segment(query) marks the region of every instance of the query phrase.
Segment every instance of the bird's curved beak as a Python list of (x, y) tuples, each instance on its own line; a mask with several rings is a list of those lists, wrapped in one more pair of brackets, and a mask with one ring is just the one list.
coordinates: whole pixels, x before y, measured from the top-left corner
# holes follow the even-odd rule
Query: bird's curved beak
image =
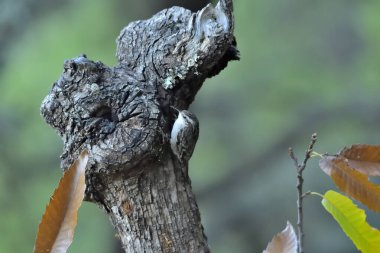
[(176, 108), (174, 106), (170, 106), (170, 108), (174, 109), (177, 113), (181, 112)]

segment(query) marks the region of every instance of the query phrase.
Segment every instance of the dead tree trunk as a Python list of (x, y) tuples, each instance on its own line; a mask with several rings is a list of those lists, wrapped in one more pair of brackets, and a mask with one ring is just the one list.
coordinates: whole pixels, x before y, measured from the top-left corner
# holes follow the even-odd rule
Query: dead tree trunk
[(198, 209), (188, 176), (182, 167), (188, 164), (177, 161), (172, 152), (169, 144), (171, 129), (176, 116), (169, 107), (173, 106), (181, 110), (188, 108), (205, 79), (219, 73), (227, 65), (228, 61), (238, 59), (239, 56), (233, 34), (232, 0), (221, 0), (215, 8), (210, 4), (197, 13), (178, 7), (163, 10), (148, 20), (133, 22), (123, 29), (117, 39), (117, 50), (118, 66), (109, 67), (100, 62), (94, 62), (84, 55), (77, 58), (65, 61), (63, 73), (42, 103), (41, 112), (46, 122), (56, 129), (64, 143), (61, 167), (65, 168), (74, 161), (83, 148), (90, 152), (90, 160), (86, 170), (86, 200), (95, 203), (105, 210), (116, 230), (126, 252), (209, 252), (206, 237), (203, 232)]

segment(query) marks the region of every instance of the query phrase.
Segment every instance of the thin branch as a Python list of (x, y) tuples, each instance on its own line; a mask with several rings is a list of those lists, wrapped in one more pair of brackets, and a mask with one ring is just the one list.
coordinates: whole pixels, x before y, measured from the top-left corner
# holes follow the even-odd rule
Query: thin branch
[(304, 169), (305, 169), (307, 162), (311, 157), (313, 150), (313, 148), (317, 140), (317, 135), (316, 133), (312, 134), (311, 141), (309, 145), (308, 150), (306, 152), (304, 160), (300, 169), (301, 170), (301, 174)]
[(293, 150), (290, 146), (289, 151), (289, 155), (292, 160), (293, 160), (294, 164), (297, 169), (297, 173), (299, 170), (300, 165), (299, 165), (297, 157), (296, 158)]
[(299, 163), (297, 157), (296, 157), (292, 148), (289, 148), (289, 156), (293, 161), (297, 171), (297, 186), (296, 184), (297, 192), (297, 212), (298, 218), (297, 222), (298, 236), (298, 253), (304, 253), (304, 249), (303, 246), (304, 242), (303, 219), (303, 197), (309, 195), (309, 192), (303, 194), (303, 172), (305, 169), (308, 161), (312, 156), (314, 146), (317, 140), (317, 134), (315, 133), (311, 136), (311, 140), (307, 150), (306, 151), (302, 164)]

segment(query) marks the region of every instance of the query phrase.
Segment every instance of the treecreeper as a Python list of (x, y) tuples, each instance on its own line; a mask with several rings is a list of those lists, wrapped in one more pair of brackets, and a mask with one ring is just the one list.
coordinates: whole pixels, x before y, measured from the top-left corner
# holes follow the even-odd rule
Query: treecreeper
[[(64, 62), (63, 72), (43, 101), (41, 107), (41, 113), (46, 122), (55, 129), (63, 141), (63, 153), (61, 157), (61, 166), (64, 170), (76, 159), (82, 150), (88, 150), (90, 157), (86, 170), (86, 189), (85, 200), (95, 203), (104, 210), (114, 226), (125, 252), (210, 252), (201, 222), (199, 212), (188, 175), (188, 163), (198, 137), (198, 121), (195, 115), (187, 111), (206, 78), (214, 76), (227, 66), (228, 61), (240, 59), (233, 32), (234, 26), (232, 0), (222, 0), (215, 6), (210, 4), (195, 13), (180, 7), (174, 7), (163, 10), (147, 20), (133, 22), (123, 29), (117, 39), (116, 55), (118, 62), (116, 66), (109, 67), (99, 61), (94, 61), (83, 55)], [(177, 139), (180, 130), (183, 137)], [(176, 136), (176, 145), (172, 143)], [(174, 125), (181, 128), (173, 129)]]

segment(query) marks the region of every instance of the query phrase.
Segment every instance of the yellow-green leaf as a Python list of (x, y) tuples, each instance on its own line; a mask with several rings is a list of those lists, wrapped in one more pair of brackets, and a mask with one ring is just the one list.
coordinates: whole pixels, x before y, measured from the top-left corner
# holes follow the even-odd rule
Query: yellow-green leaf
[(327, 191), (323, 197), (322, 204), (327, 211), (331, 214), (341, 227), (348, 237), (352, 240), (356, 247), (364, 253), (380, 253), (380, 231), (370, 226), (366, 221), (366, 215), (364, 211), (356, 206), (349, 198), (334, 191)]

